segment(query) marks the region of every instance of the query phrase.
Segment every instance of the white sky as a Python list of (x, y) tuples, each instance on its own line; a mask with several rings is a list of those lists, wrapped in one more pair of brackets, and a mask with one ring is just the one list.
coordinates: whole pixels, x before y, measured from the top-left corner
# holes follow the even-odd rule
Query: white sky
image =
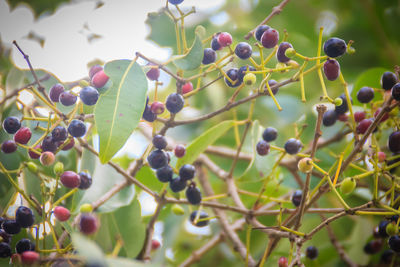
[[(34, 68), (43, 68), (51, 71), (63, 81), (72, 81), (87, 76), (87, 63), (97, 58), (106, 61), (134, 57), (134, 52), (139, 51), (150, 57), (165, 60), (169, 54), (168, 49), (162, 49), (144, 39), (149, 34), (149, 29), (144, 23), (148, 12), (153, 12), (165, 5), (165, 0), (147, 0), (143, 1), (131, 0), (103, 0), (104, 4), (101, 8), (95, 9), (96, 1), (92, 0), (79, 2), (71, 5), (64, 5), (58, 8), (54, 15), (44, 17), (35, 21), (32, 13), (26, 6), (22, 5), (11, 11), (5, 0), (0, 0), (0, 36), (3, 42), (11, 45), (12, 41), (16, 40), (25, 52), (29, 55)], [(222, 5), (226, 0), (185, 0), (181, 6), (189, 8), (195, 6), (198, 13), (206, 14)], [(25, 38), (31, 30), (46, 39), (43, 49), (37, 42)], [(26, 63), (17, 50), (13, 49), (12, 57), (16, 65), (22, 68), (27, 68)], [(87, 36), (92, 33), (101, 34), (102, 38), (91, 43), (87, 42)], [(83, 28), (87, 23), (89, 30)]]

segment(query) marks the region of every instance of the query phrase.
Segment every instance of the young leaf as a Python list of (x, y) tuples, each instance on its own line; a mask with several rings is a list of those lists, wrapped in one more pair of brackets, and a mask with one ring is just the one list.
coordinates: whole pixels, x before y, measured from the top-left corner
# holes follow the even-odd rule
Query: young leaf
[(231, 120), (229, 121), (225, 121), (211, 128), (195, 139), (192, 143), (187, 146), (185, 156), (177, 160), (177, 168), (185, 164), (190, 164), (194, 162), (201, 153), (205, 151), (208, 146), (212, 144), (220, 137), (228, 131), (236, 122)]
[(110, 78), (113, 84), (105, 94), (101, 95), (95, 108), (94, 113), (96, 125), (100, 140), (100, 147), (99, 156), (100, 160), (103, 164), (109, 161), (121, 148), (137, 126), (142, 115), (145, 105), (145, 101), (147, 89), (147, 79), (142, 69), (136, 62), (128, 60), (116, 60), (107, 63), (104, 68), (105, 72)]
[(188, 53), (184, 55), (180, 55), (175, 57), (173, 63), (179, 68), (183, 70), (193, 70), (199, 67), (201, 64), (203, 57), (204, 53), (202, 43), (200, 36), (196, 33), (195, 39), (192, 46), (188, 52)]

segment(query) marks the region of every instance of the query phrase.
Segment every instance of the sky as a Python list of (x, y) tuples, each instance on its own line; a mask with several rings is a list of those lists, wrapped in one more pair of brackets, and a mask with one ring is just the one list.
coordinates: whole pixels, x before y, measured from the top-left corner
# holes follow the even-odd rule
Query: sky
[[(104, 6), (95, 9), (97, 1), (93, 0), (83, 1), (77, 1), (73, 4), (60, 6), (53, 15), (35, 20), (33, 14), (24, 4), (11, 11), (5, 0), (0, 0), (0, 35), (2, 42), (10, 45), (14, 39), (29, 56), (34, 68), (43, 68), (51, 71), (63, 82), (78, 80), (87, 76), (87, 63), (99, 58), (105, 62), (116, 59), (128, 59), (133, 58), (136, 51), (140, 51), (147, 56), (161, 60), (167, 59), (171, 52), (167, 49), (162, 49), (145, 39), (150, 30), (144, 22), (148, 12), (156, 11), (166, 4), (164, 0), (148, 0), (144, 1), (130, 0), (103, 0)], [(189, 10), (192, 6), (196, 6), (197, 15), (206, 15), (222, 6), (225, 0), (185, 0), (180, 6)], [(27, 68), (26, 63), (21, 55), (13, 48), (12, 57), (16, 65), (21, 68)], [(43, 48), (38, 42), (26, 38), (31, 31), (45, 39)], [(93, 34), (101, 35), (103, 37), (92, 42), (88, 42), (88, 36)]]

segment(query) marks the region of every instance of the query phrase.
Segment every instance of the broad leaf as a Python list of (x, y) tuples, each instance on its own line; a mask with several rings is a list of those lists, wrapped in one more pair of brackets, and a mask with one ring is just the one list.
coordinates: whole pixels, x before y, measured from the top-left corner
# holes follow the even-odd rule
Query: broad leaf
[(153, 264), (144, 263), (139, 261), (133, 260), (126, 258), (122, 258), (118, 257), (120, 258), (107, 258), (106, 261), (109, 267), (157, 267), (161, 266), (160, 264), (152, 263)]
[(85, 258), (85, 259), (91, 263), (98, 262), (103, 262), (104, 260), (104, 255), (102, 251), (98, 245), (96, 243), (89, 239), (78, 233), (73, 233), (71, 237), (73, 245), (78, 254)]
[(116, 60), (107, 63), (104, 68), (105, 72), (110, 78), (113, 84), (105, 94), (101, 95), (95, 108), (94, 112), (96, 125), (100, 140), (100, 147), (99, 156), (100, 160), (103, 164), (109, 161), (122, 147), (133, 131), (137, 126), (142, 115), (145, 105), (145, 101), (147, 89), (147, 79), (142, 69), (135, 61), (125, 60)]
[(256, 119), (252, 125), (251, 134), (251, 140), (252, 154), (252, 158), (247, 168), (246, 169), (240, 177), (241, 178), (243, 178), (251, 169), (252, 168), (256, 158), (257, 153), (256, 150), (256, 145), (258, 141), (259, 141), (262, 134), (263, 129), (260, 125), (259, 121), (257, 120)]
[(6, 92), (10, 93), (12, 90), (20, 88), (26, 83), (24, 83), (25, 75), (25, 71), (19, 69), (15, 67), (13, 67), (9, 72), (6, 79), (6, 83), (5, 86)]
[(157, 44), (162, 47), (172, 47), (176, 50), (176, 41), (174, 27), (174, 23), (172, 19), (165, 13), (165, 9), (162, 9), (158, 12), (153, 12), (149, 13), (146, 21), (145, 22), (151, 29), (150, 33), (146, 38), (153, 41)]
[(193, 70), (198, 68), (201, 64), (203, 57), (204, 53), (202, 43), (200, 36), (196, 34), (192, 47), (190, 49), (187, 54), (174, 57), (173, 63), (179, 68), (183, 70)]
[(201, 153), (205, 151), (208, 146), (212, 144), (220, 137), (226, 133), (236, 122), (229, 120), (231, 121), (225, 121), (211, 128), (198, 137), (191, 143), (187, 146), (185, 156), (177, 160), (177, 168), (178, 168), (185, 164), (190, 164), (194, 162)]

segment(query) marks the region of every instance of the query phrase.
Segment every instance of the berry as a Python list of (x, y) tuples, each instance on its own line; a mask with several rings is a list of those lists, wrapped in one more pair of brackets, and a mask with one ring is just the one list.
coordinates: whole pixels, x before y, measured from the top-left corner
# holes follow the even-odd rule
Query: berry
[(207, 65), (215, 62), (217, 57), (216, 53), (213, 49), (209, 48), (205, 48), (204, 50), (204, 54), (202, 62), (202, 64)]
[(356, 128), (357, 133), (360, 134), (365, 134), (367, 130), (373, 122), (371, 119), (365, 119), (358, 123), (358, 124)]
[(162, 114), (164, 112), (165, 108), (164, 104), (161, 102), (155, 101), (157, 102), (153, 102), (150, 107), (151, 112), (157, 115)]
[(393, 261), (392, 260), (394, 253), (392, 250), (389, 249), (385, 250), (381, 255), (381, 259), (380, 257), (381, 262), (383, 262), (385, 264), (389, 264)]
[(300, 206), (301, 201), (302, 197), (302, 192), (301, 190), (297, 190), (292, 194), (291, 198), (291, 202), (292, 200), (293, 205), (297, 207)]
[(72, 120), (68, 126), (68, 131), (71, 136), (78, 138), (84, 136), (86, 132), (86, 127), (84, 123), (82, 121), (74, 119), (75, 120)]
[(39, 255), (37, 252), (31, 251), (26, 251), (22, 253), (21, 258), (22, 263), (27, 265), (31, 265), (38, 261), (40, 256)]
[(189, 203), (193, 205), (197, 205), (200, 204), (202, 197), (200, 190), (194, 185), (192, 183), (186, 190), (186, 197)]
[(1, 218), (2, 221), (0, 223), (0, 237), (2, 240), (2, 242), (9, 243), (11, 242), (11, 238), (12, 238), (10, 234), (6, 233), (2, 228), (2, 223), (7, 220), (3, 219), (5, 218)]
[(239, 79), (238, 70), (237, 68), (232, 68), (227, 71), (226, 74), (232, 81), (233, 82), (229, 81), (225, 76), (225, 83), (230, 87), (236, 87), (240, 85), (242, 81)]
[(392, 96), (395, 100), (400, 101), (400, 83), (395, 84), (392, 88), (392, 92), (391, 90)]
[(21, 124), (18, 118), (14, 117), (7, 117), (3, 122), (3, 127), (6, 132), (10, 134), (14, 134), (20, 129), (21, 125)]
[(59, 83), (53, 85), (50, 90), (49, 92), (49, 96), (52, 101), (55, 102), (59, 102), (59, 98), (60, 94), (64, 92), (65, 89), (63, 85)]
[(97, 103), (99, 96), (99, 91), (94, 88), (90, 86), (87, 86), (80, 90), (80, 96), (79, 94), (81, 101), (86, 105), (90, 105), (88, 106), (94, 105)]
[(354, 113), (354, 118), (356, 122), (359, 122), (365, 119), (366, 117), (366, 113), (363, 111), (358, 111)]
[(174, 114), (179, 112), (183, 108), (184, 104), (184, 99), (181, 94), (173, 93), (169, 95), (166, 100), (166, 107), (169, 112)]
[(14, 137), (14, 141), (17, 143), (23, 144), (27, 144), (29, 141), (32, 135), (32, 133), (30, 129), (26, 127), (22, 127), (15, 133)]
[(11, 248), (9, 244), (4, 242), (0, 242), (0, 258), (7, 258), (11, 257), (12, 253), (11, 252)]
[(33, 244), (29, 239), (23, 238), (16, 243), (16, 252), (19, 254), (21, 254), (26, 251), (31, 251), (33, 247)]
[(173, 170), (171, 166), (167, 165), (164, 165), (166, 166), (160, 168), (156, 170), (156, 175), (159, 181), (164, 183), (169, 182), (172, 180), (173, 176)]
[(342, 181), (340, 188), (342, 193), (345, 194), (349, 194), (353, 192), (356, 187), (356, 183), (355, 179), (348, 177)]
[(269, 143), (264, 140), (260, 140), (257, 144), (256, 146), (256, 150), (257, 152), (260, 156), (264, 156), (268, 154), (270, 149), (270, 147)]
[(77, 100), (77, 96), (74, 95), (70, 93), (65, 91), (66, 92), (62, 92), (59, 96), (59, 101), (62, 105), (66, 106), (70, 106), (75, 104)]
[(79, 229), (83, 234), (88, 235), (95, 233), (99, 227), (99, 222), (97, 218), (94, 214), (88, 213), (86, 214), (82, 214), (80, 218), (79, 225)]
[(369, 242), (365, 245), (363, 249), (366, 254), (375, 254), (377, 253), (382, 249), (383, 243), (381, 239), (377, 239)]
[(26, 166), (30, 172), (31, 171), (33, 173), (37, 173), (38, 171), (38, 167), (35, 163), (31, 162), (28, 162), (27, 161)]
[(337, 119), (340, 121), (344, 122), (348, 121), (348, 115), (344, 114), (341, 114), (337, 116)]
[(92, 77), (91, 82), (91, 84), (96, 88), (98, 89), (104, 87), (108, 81), (109, 79), (109, 77), (105, 74), (104, 70), (100, 70)]
[(81, 172), (78, 174), (80, 178), (80, 182), (79, 189), (85, 190), (89, 188), (91, 188), (90, 187), (92, 183), (92, 178), (90, 174), (86, 172)]
[(195, 210), (197, 211), (193, 211), (190, 215), (190, 222), (195, 226), (200, 227), (204, 227), (208, 225), (209, 224), (209, 220), (204, 220), (207, 219), (209, 217), (207, 213), (203, 211), (200, 211), (200, 213), (198, 217), (197, 221), (195, 224), (195, 220), (199, 211)]
[(161, 244), (158, 240), (154, 239), (151, 241), (151, 249), (153, 250), (157, 250), (161, 245)]
[(383, 162), (386, 160), (386, 154), (384, 152), (380, 151), (380, 153), (379, 151), (377, 155), (378, 157), (378, 161), (382, 163)]
[(334, 37), (327, 40), (324, 44), (323, 48), (326, 55), (332, 58), (334, 58), (342, 56), (346, 51), (347, 47), (345, 41), (341, 39), (337, 38)]
[(161, 150), (153, 150), (149, 155), (147, 158), (147, 160), (151, 168), (156, 169), (158, 169), (167, 165), (168, 163), (168, 159), (166, 153)]
[[(345, 94), (343, 94), (339, 96), (343, 101), (341, 105), (335, 107), (335, 110), (338, 115), (346, 113), (348, 111), (348, 107), (346, 98)], [(352, 99), (350, 99), (350, 100), (352, 104)]]
[(193, 165), (189, 164), (186, 164), (181, 167), (180, 167), (179, 171), (179, 175), (181, 178), (182, 179), (186, 181), (187, 180), (193, 179), (195, 175), (195, 167)]
[(93, 207), (92, 205), (88, 203), (85, 203), (81, 205), (80, 210), (81, 213), (89, 213), (93, 211)]
[(90, 81), (96, 73), (104, 69), (103, 68), (103, 67), (97, 64), (95, 65), (93, 65), (90, 69), (89, 71), (89, 75)]
[(388, 147), (391, 152), (395, 153), (400, 152), (400, 131), (395, 131), (397, 132), (393, 132), (389, 137), (388, 142)]
[(171, 190), (176, 193), (181, 191), (185, 189), (186, 187), (186, 180), (183, 179), (179, 177), (172, 179), (169, 184)]
[(183, 215), (185, 212), (186, 211), (182, 208), (183, 207), (177, 204), (174, 204), (171, 208), (172, 212), (176, 215)]
[(397, 77), (394, 73), (390, 72), (384, 72), (381, 77), (381, 85), (384, 90), (391, 90), (394, 85), (398, 82), (398, 78)]
[(53, 168), (53, 172), (58, 176), (60, 176), (64, 171), (64, 164), (61, 162), (57, 162)]
[(339, 106), (342, 105), (343, 101), (343, 99), (339, 97), (337, 98), (335, 98), (334, 102), (335, 106)]
[(215, 51), (221, 50), (222, 48), (223, 47), (219, 44), (218, 39), (218, 34), (216, 37), (215, 35), (212, 39), (211, 44), (211, 48)]
[(31, 209), (27, 207), (23, 206), (19, 206), (17, 210), (16, 209), (15, 217), (16, 221), (21, 227), (26, 228), (30, 227), (33, 225), (35, 217)]
[(168, 0), (169, 3), (172, 4), (176, 5), (180, 4), (185, 0)]
[(262, 35), (261, 40), (263, 47), (267, 48), (271, 48), (275, 47), (278, 43), (279, 39), (279, 32), (276, 30), (272, 28), (268, 28)]
[(63, 143), (67, 143), (66, 142), (68, 143), (61, 149), (64, 151), (66, 151), (74, 147), (75, 143), (74, 138), (71, 138), (71, 140), (70, 138), (68, 142), (68, 140)]
[(328, 127), (334, 125), (336, 123), (337, 117), (337, 112), (336, 114), (335, 110), (329, 110), (323, 114), (323, 121), (322, 119), (323, 125)]
[(192, 91), (193, 91), (193, 84), (190, 82), (185, 83), (182, 87), (182, 94), (186, 94)]
[(231, 34), (230, 34), (226, 32), (221, 32), (218, 36), (218, 43), (223, 47), (225, 47), (232, 44), (232, 38)]
[(263, 34), (266, 30), (270, 29), (271, 28), (267, 25), (261, 25), (257, 27), (255, 32), (255, 36), (256, 40), (261, 41), (261, 38)]
[(286, 50), (289, 48), (293, 48), (293, 47), (290, 43), (286, 42), (281, 42), (276, 53), (277, 60), (280, 62), (285, 63), (289, 61), (290, 59), (285, 54)]
[[(381, 119), (380, 122), (382, 122), (386, 121), (389, 117), (389, 113), (385, 113)], [(378, 108), (375, 112), (374, 115), (374, 117), (375, 119), (382, 110), (382, 108)]]
[(357, 98), (360, 103), (369, 103), (374, 97), (374, 90), (370, 87), (362, 87), (357, 93)]
[(256, 75), (253, 73), (248, 73), (244, 76), (243, 81), (245, 84), (246, 85), (253, 85), (256, 81)]
[(66, 171), (60, 176), (60, 180), (63, 185), (68, 188), (75, 188), (79, 186), (80, 184), (80, 176), (74, 172), (72, 171)]
[(378, 232), (380, 237), (384, 238), (388, 237), (386, 230), (387, 225), (391, 222), (385, 220), (383, 221), (381, 221), (378, 226)]
[(237, 44), (235, 48), (235, 53), (239, 58), (244, 60), (250, 58), (250, 57), (252, 54), (252, 47), (246, 42), (241, 42)]
[(398, 234), (399, 230), (399, 227), (398, 227), (396, 222), (392, 222), (394, 223), (389, 223), (386, 228), (386, 232), (389, 236), (393, 236), (397, 234)]
[(287, 153), (293, 155), (299, 153), (303, 145), (302, 145), (301, 141), (294, 138), (291, 138), (285, 143), (284, 148)]
[[(160, 73), (160, 69), (157, 67), (153, 67), (151, 68), (150, 68), (148, 72), (147, 71), (146, 75), (150, 80), (155, 81), (159, 79)], [(154, 66), (154, 65), (150, 63), (147, 65), (153, 66)]]
[(282, 257), (279, 258), (278, 262), (278, 266), (281, 267), (286, 267), (288, 266), (288, 262), (287, 258), (282, 256)]
[(54, 142), (65, 141), (67, 139), (68, 135), (67, 131), (64, 127), (60, 126), (58, 126), (54, 128), (52, 132), (52, 139)]
[(146, 105), (146, 106), (143, 112), (142, 117), (145, 120), (149, 122), (152, 122), (156, 120), (157, 116), (157, 115), (152, 112), (151, 113), (151, 109), (149, 105)]
[(66, 221), (70, 218), (70, 214), (71, 215), (69, 210), (61, 206), (56, 206), (53, 211), (54, 215), (57, 219), (58, 220), (62, 222)]
[(184, 146), (182, 145), (176, 145), (175, 150), (174, 148), (174, 153), (176, 157), (180, 158), (184, 156), (186, 152), (186, 150)]
[(256, 69), (252, 66), (245, 65), (245, 66), (240, 67), (238, 71), (238, 75), (239, 81), (243, 81), (245, 75), (248, 74), (247, 71), (256, 71)]
[(302, 158), (298, 163), (298, 168), (301, 172), (306, 173), (308, 173), (312, 171), (313, 167), (312, 163), (311, 165), (312, 159), (310, 158)]
[(58, 145), (57, 144), (53, 139), (52, 136), (48, 136), (43, 139), (41, 146), (43, 152), (49, 151), (55, 153), (57, 149)]
[(52, 165), (55, 161), (55, 156), (52, 152), (48, 151), (44, 152), (43, 152), (40, 157), (40, 161), (42, 165), (47, 166), (48, 166)]
[(400, 252), (400, 237), (397, 235), (390, 237), (388, 241), (388, 244), (390, 248), (391, 249), (395, 252)]
[[(279, 83), (275, 80), (273, 79), (269, 79), (271, 80), (268, 80), (268, 84), (274, 96), (275, 95), (278, 93), (279, 89), (279, 87), (275, 87), (276, 83), (277, 84)], [(267, 86), (265, 86), (265, 91), (270, 97), (270, 94), (267, 88)]]
[(306, 257), (307, 257), (312, 260), (316, 259), (318, 256), (318, 249), (314, 246), (310, 246), (306, 248)]
[(272, 127), (267, 127), (264, 131), (262, 135), (262, 137), (266, 142), (270, 142), (276, 140), (278, 133), (276, 129)]
[(8, 140), (4, 141), (1, 145), (1, 150), (5, 153), (12, 153), (16, 151), (17, 150), (17, 146), (15, 142), (12, 140)]
[(2, 227), (3, 229), (7, 234), (14, 235), (19, 233), (21, 229), (21, 226), (15, 221), (17, 220), (7, 220), (2, 223)]
[(327, 79), (331, 81), (333, 81), (337, 79), (339, 75), (340, 71), (340, 64), (334, 59), (329, 59), (324, 63), (323, 67), (324, 73)]

